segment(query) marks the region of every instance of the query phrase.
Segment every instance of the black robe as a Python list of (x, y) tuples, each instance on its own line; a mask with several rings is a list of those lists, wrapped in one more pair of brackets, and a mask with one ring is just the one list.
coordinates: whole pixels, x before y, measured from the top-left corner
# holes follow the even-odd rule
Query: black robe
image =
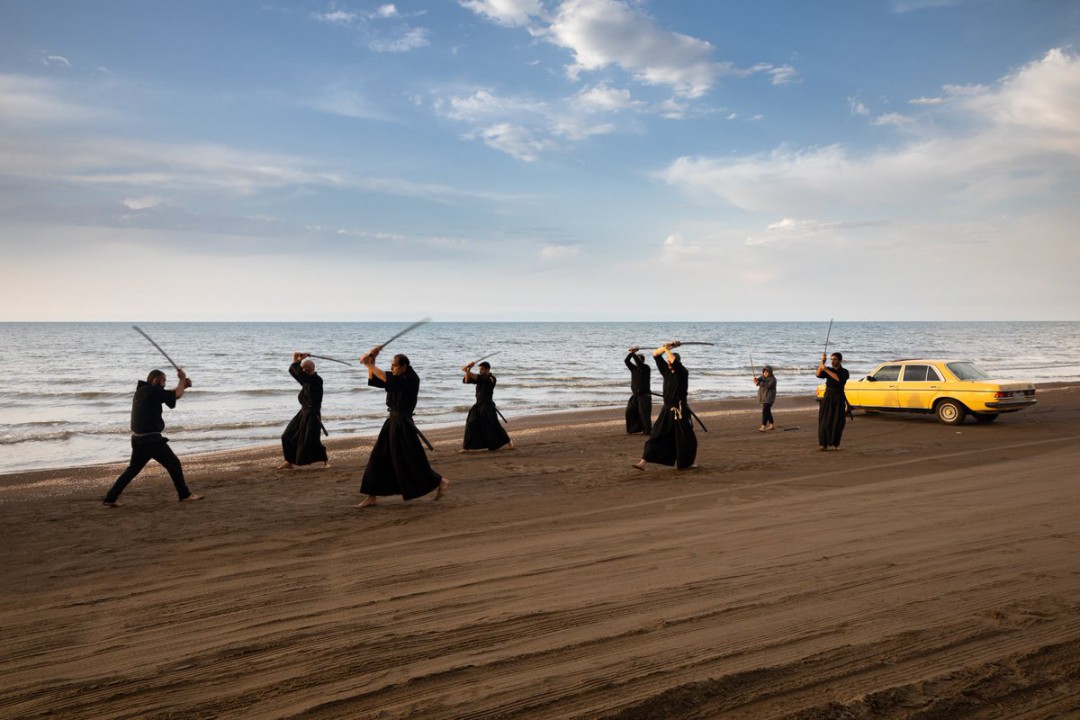
[(663, 381), (663, 405), (642, 453), (642, 458), (648, 462), (672, 466), (682, 469), (691, 467), (696, 460), (697, 440), (687, 400), (688, 390), (688, 372), (678, 359), (670, 367), (662, 354), (654, 357)]
[(492, 374), (483, 375), (471, 374), (463, 378), (463, 383), (476, 385), (475, 397), (476, 401), (469, 411), (466, 421), (463, 445), (463, 449), (470, 450), (488, 449), (494, 451), (509, 443), (510, 439), (499, 419), (493, 399), (493, 393), (497, 380)]
[(387, 372), (385, 382), (374, 375), (368, 379), (368, 385), (386, 389), (386, 402), (389, 414), (372, 449), (361, 483), (361, 493), (374, 496), (401, 495), (406, 500), (417, 498), (437, 490), (442, 476), (431, 468), (412, 419), (419, 393), (420, 379), (410, 365), (401, 376)]
[(818, 434), (819, 445), (823, 447), (839, 447), (844, 429), (846, 424), (847, 404), (844, 388), (850, 375), (848, 370), (842, 367), (838, 369), (829, 368), (839, 377), (839, 381), (835, 380), (827, 374), (819, 371), (815, 376), (825, 379), (826, 386), (823, 397), (819, 405)]
[(284, 459), (294, 465), (300, 466), (328, 460), (327, 452), (321, 441), (321, 407), (323, 396), (323, 379), (317, 374), (309, 375), (302, 370), (301, 361), (290, 364), (289, 373), (302, 387), (298, 397), (301, 409), (292, 419), (283, 433), (281, 439)]
[(652, 397), (650, 383), (650, 368), (644, 364), (639, 365), (633, 360), (634, 354), (630, 352), (624, 361), (631, 373), (631, 387), (632, 395), (628, 401), (625, 414), (626, 424), (626, 433), (631, 434), (642, 433), (647, 434), (651, 433), (652, 425), (651, 417), (652, 403)]

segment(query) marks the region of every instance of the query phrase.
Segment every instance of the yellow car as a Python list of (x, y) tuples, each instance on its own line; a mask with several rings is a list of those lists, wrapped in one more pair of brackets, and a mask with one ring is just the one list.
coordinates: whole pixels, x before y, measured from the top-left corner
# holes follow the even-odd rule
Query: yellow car
[[(913, 359), (905, 359), (883, 363), (864, 378), (846, 383), (845, 392), (849, 405), (870, 412), (902, 412), (933, 413), (945, 424), (956, 425), (961, 424), (969, 413), (980, 423), (995, 421), (999, 415), (1018, 411), (1036, 403), (1034, 384), (1022, 381), (997, 381), (970, 361)], [(822, 384), (817, 390), (818, 399), (822, 397), (824, 389)]]

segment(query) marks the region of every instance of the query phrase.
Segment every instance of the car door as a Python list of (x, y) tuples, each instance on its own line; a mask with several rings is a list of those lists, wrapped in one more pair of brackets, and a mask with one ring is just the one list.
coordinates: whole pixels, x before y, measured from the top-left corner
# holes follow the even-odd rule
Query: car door
[(902, 368), (902, 364), (888, 364), (880, 367), (864, 381), (859, 383), (859, 400), (852, 403), (863, 407), (886, 408), (898, 408), (897, 393), (898, 382)]
[(931, 410), (941, 384), (941, 378), (936, 369), (931, 365), (923, 363), (906, 363), (898, 384), (897, 393), (898, 405), (901, 409), (916, 410)]

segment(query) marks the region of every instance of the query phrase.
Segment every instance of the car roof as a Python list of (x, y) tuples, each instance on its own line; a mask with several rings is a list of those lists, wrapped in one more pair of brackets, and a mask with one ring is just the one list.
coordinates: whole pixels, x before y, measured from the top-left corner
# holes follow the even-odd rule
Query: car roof
[(883, 362), (878, 364), (883, 365), (898, 363), (916, 363), (937, 364), (941, 364), (961, 362), (972, 362), (974, 361), (963, 359), (936, 359), (914, 358), (902, 358)]

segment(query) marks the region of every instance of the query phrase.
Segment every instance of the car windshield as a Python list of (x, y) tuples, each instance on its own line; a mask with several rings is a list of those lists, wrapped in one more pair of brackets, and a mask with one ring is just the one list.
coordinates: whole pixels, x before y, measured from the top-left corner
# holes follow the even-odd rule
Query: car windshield
[(971, 362), (953, 362), (946, 365), (951, 372), (960, 380), (968, 381), (969, 380), (980, 380), (989, 379), (992, 377), (980, 369)]

